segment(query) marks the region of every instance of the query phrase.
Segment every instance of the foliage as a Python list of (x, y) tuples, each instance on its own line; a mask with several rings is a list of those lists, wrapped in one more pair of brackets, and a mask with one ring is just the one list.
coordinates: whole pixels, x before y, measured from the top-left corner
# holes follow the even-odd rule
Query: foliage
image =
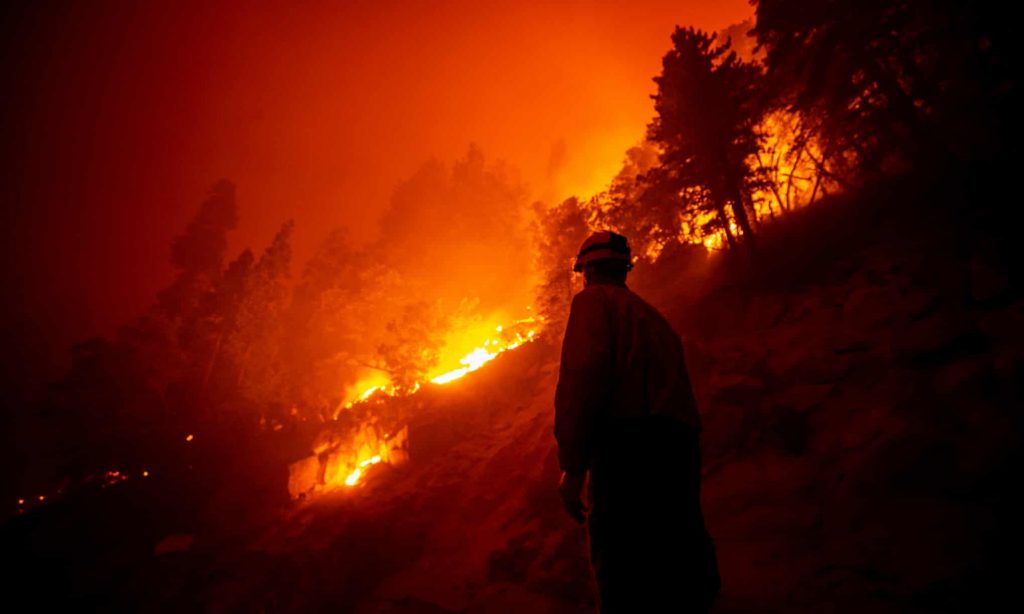
[(648, 138), (662, 148), (659, 167), (647, 174), (654, 200), (684, 195), (683, 205), (699, 211), (719, 213), (719, 225), (728, 231), (729, 225), (725, 213), (726, 204), (746, 238), (753, 235), (748, 212), (751, 185), (758, 173), (747, 161), (759, 151), (761, 136), (757, 129), (763, 110), (759, 97), (761, 71), (757, 65), (739, 59), (727, 41), (718, 45), (716, 37), (695, 29), (677, 27), (672, 37), (673, 47), (664, 57), (662, 73), (655, 79), (659, 90), (654, 97), (656, 116), (648, 128)]
[(770, 97), (800, 114), (803, 133), (812, 133), (821, 139), (825, 154), (848, 181), (910, 164), (913, 159), (948, 152), (963, 153), (992, 145), (997, 118), (1007, 116), (1008, 103), (1020, 95), (1007, 79), (1012, 73), (1007, 22), (996, 17), (994, 3), (974, 3), (874, 0), (866, 2), (847, 0), (816, 2), (804, 0), (760, 0), (757, 4), (757, 24), (753, 31), (765, 53)]

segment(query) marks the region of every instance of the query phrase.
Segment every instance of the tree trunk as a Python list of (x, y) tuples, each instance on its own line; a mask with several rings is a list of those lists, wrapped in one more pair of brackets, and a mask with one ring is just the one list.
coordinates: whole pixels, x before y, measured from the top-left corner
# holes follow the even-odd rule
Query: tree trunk
[[(775, 171), (769, 179), (768, 183), (781, 212), (786, 210), (779, 192), (777, 184), (778, 176), (778, 164), (773, 165)], [(757, 156), (758, 164), (762, 170), (767, 172), (771, 169), (765, 166), (761, 159), (761, 155), (758, 151)], [(769, 211), (774, 219), (774, 212), (769, 200)]]
[(733, 212), (739, 226), (744, 236), (744, 241), (748, 243), (752, 243), (754, 239), (754, 235), (745, 206), (741, 188), (733, 185), (733, 198), (731, 199)]
[(206, 390), (208, 386), (215, 365), (218, 360), (224, 337), (224, 333), (220, 332), (217, 337), (213, 351), (204, 371), (204, 376), (202, 382), (201, 390)]
[(720, 202), (717, 206), (719, 220), (725, 233), (730, 250), (735, 249), (736, 245), (736, 240), (730, 229), (730, 224), (724, 206)]

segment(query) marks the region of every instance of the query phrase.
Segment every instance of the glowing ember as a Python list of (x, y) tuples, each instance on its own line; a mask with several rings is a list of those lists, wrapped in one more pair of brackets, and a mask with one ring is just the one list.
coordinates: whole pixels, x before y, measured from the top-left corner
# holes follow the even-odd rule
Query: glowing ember
[(18, 504), (20, 505), (24, 505), (25, 501), (24, 499), (18, 499)]
[(437, 384), (445, 384), (462, 377), (468, 373), (478, 369), (498, 355), (497, 351), (493, 353), (482, 347), (475, 349), (459, 361), (464, 367), (443, 374), (431, 379), (431, 382)]
[(379, 455), (376, 455), (360, 462), (358, 467), (350, 474), (346, 478), (344, 482), (345, 485), (350, 487), (355, 485), (361, 476), (365, 467), (375, 464), (380, 463), (382, 459)]
[[(460, 378), (467, 374), (480, 368), (503, 352), (514, 349), (526, 342), (533, 341), (536, 335), (534, 330), (529, 330), (525, 335), (520, 332), (516, 332), (513, 337), (506, 333), (506, 339), (504, 343), (494, 339), (489, 339), (484, 342), (482, 347), (475, 348), (459, 360), (462, 367), (433, 377), (430, 381), (435, 384), (443, 385)], [(532, 324), (537, 320), (531, 317), (516, 321), (514, 325)], [(505, 327), (499, 325), (494, 329), (499, 333), (505, 332)]]
[(193, 441), (194, 437), (192, 434), (190, 434), (186, 436), (185, 441), (189, 442)]
[[(504, 339), (486, 339), (480, 347), (474, 348), (458, 360), (461, 367), (435, 375), (429, 378), (430, 383), (441, 385), (446, 384), (480, 368), (503, 352), (514, 349), (527, 342), (534, 341), (536, 337), (536, 330), (530, 330), (525, 333), (519, 332), (511, 333), (506, 326), (498, 325), (493, 329), (498, 333), (503, 334)], [(421, 388), (421, 382), (415, 382), (409, 390), (401, 390), (386, 383), (378, 383), (366, 389), (358, 395), (358, 400), (345, 403), (343, 409), (350, 409), (357, 403), (366, 401), (378, 393), (393, 397), (402, 394), (413, 394)], [(532, 316), (513, 322), (512, 327), (520, 327), (534, 323), (538, 320)]]

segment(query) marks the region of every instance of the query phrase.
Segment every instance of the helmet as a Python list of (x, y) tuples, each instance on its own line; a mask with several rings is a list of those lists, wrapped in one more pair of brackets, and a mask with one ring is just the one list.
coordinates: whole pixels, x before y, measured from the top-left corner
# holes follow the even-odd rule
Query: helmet
[(602, 231), (591, 234), (581, 245), (573, 270), (579, 273), (587, 263), (602, 260), (620, 260), (627, 263), (627, 270), (632, 269), (631, 258), (631, 252), (626, 237), (611, 231)]

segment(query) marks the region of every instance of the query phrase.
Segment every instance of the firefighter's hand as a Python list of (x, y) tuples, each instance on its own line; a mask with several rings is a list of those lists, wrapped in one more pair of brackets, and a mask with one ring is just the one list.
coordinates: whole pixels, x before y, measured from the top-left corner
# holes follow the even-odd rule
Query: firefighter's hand
[(588, 510), (582, 499), (582, 493), (586, 475), (585, 473), (573, 473), (563, 472), (561, 478), (559, 486), (559, 492), (564, 508), (570, 517), (580, 524), (585, 522)]

